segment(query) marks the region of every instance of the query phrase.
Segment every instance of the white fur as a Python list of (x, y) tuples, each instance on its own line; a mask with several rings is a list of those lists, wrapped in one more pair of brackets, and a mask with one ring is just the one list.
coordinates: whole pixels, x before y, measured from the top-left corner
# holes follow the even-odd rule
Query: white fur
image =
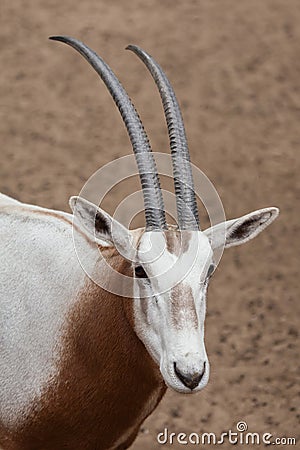
[[(77, 258), (73, 243), (72, 228), (67, 222), (73, 219), (73, 215), (23, 204), (0, 194), (0, 240), (1, 244), (0, 279), (0, 422), (9, 427), (21, 423), (29, 412), (32, 404), (38, 400), (49, 382), (57, 373), (67, 313), (77, 300), (77, 294), (84, 286), (85, 274)], [(73, 198), (70, 205), (77, 210), (76, 219), (81, 228), (77, 242), (86, 258), (85, 266), (92, 274), (97, 261), (97, 269), (103, 278), (108, 276), (98, 260), (98, 250), (91, 240), (91, 235), (102, 245), (116, 245), (121, 254), (133, 260), (133, 265), (142, 264), (150, 279), (134, 279), (134, 295), (135, 330), (160, 368), (163, 378), (169, 386), (180, 392), (192, 392), (179, 380), (174, 371), (174, 361), (183, 373), (201, 372), (206, 364), (204, 376), (193, 392), (203, 388), (208, 382), (209, 366), (204, 343), (204, 329), (207, 271), (213, 260), (213, 248), (222, 242), (224, 230), (230, 246), (245, 242), (255, 236), (277, 216), (278, 210), (274, 208), (260, 210), (238, 219), (227, 222), (205, 232), (190, 232), (189, 248), (177, 256), (167, 250), (164, 234), (160, 232), (148, 232), (142, 233), (138, 249), (135, 248), (136, 232), (130, 232), (100, 209), (83, 199)], [(191, 310), (183, 306), (176, 312), (182, 326), (176, 328), (170, 309), (172, 289), (175, 285), (190, 289), (197, 316), (197, 326), (193, 321)], [(236, 232), (250, 217), (254, 220), (245, 239)], [(104, 218), (108, 226), (94, 233), (95, 213)], [(143, 302), (147, 302), (148, 315), (143, 314)], [(211, 236), (217, 235), (217, 242)]]
[[(207, 384), (209, 376), (209, 365), (204, 342), (204, 325), (206, 306), (207, 274), (209, 266), (213, 263), (213, 249), (223, 246), (228, 247), (244, 243), (257, 235), (278, 216), (278, 208), (266, 208), (218, 225), (203, 232), (199, 231), (189, 232), (190, 238), (188, 249), (177, 256), (167, 250), (164, 232), (146, 232), (142, 234), (136, 254), (132, 257), (132, 245), (133, 239), (128, 238), (128, 231), (118, 224), (113, 219), (109, 219), (110, 228), (114, 230), (111, 242), (116, 242), (116, 246), (125, 257), (134, 260), (133, 266), (142, 265), (148, 275), (148, 279), (134, 279), (134, 299), (135, 331), (140, 338), (155, 361), (159, 364), (162, 375), (167, 385), (180, 392), (190, 393), (191, 389), (185, 386), (177, 376), (174, 370), (174, 362), (183, 374), (201, 373), (205, 369), (203, 377), (193, 392), (197, 392)], [(185, 327), (176, 327), (172, 321), (170, 306), (172, 298), (172, 288), (177, 285), (190, 288), (198, 320), (197, 327), (193, 324), (194, 320), (189, 307), (181, 307), (177, 313)], [(94, 223), (94, 219), (96, 212), (107, 219), (107, 213), (98, 208), (96, 209), (82, 199), (77, 199), (76, 207), (79, 213), (78, 217), (80, 221), (86, 214), (87, 205), (91, 208), (92, 222), (88, 217), (82, 221), (85, 225)], [(143, 302), (147, 302), (147, 314), (145, 314)], [(101, 238), (101, 231), (95, 236)], [(107, 229), (103, 237), (107, 238)]]
[[(136, 331), (152, 356), (160, 366), (160, 370), (167, 385), (180, 392), (191, 393), (190, 389), (183, 385), (174, 372), (174, 361), (183, 372), (190, 373), (201, 372), (206, 362), (205, 374), (197, 387), (193, 392), (200, 390), (207, 384), (209, 376), (209, 365), (204, 342), (204, 324), (206, 304), (206, 286), (204, 282), (208, 267), (212, 260), (213, 254), (208, 239), (202, 232), (191, 232), (191, 237), (188, 250), (177, 257), (169, 252), (164, 245), (164, 253), (159, 252), (164, 240), (163, 233), (155, 232), (142, 235), (139, 256), (142, 263), (150, 277), (151, 284), (143, 280), (135, 280), (135, 315)], [(193, 327), (193, 320), (188, 309), (181, 309), (179, 313), (184, 326), (179, 329), (173, 323), (170, 308), (172, 287), (181, 284), (191, 288), (198, 319), (198, 328)], [(148, 314), (148, 320), (145, 321), (142, 302), (149, 301)], [(153, 245), (148, 245), (150, 240)]]
[[(73, 246), (72, 227), (59, 219), (42, 213), (51, 211), (7, 200), (0, 211), (1, 272), (0, 295), (0, 421), (7, 426), (11, 426), (24, 420), (33, 402), (38, 400), (47, 384), (57, 373), (61, 340), (64, 332), (64, 324), (67, 312), (76, 300), (76, 295), (83, 286), (85, 275), (78, 262)], [(94, 250), (82, 238), (82, 243), (90, 253), (92, 263)], [(72, 220), (72, 214), (60, 213), (62, 218), (65, 217)]]

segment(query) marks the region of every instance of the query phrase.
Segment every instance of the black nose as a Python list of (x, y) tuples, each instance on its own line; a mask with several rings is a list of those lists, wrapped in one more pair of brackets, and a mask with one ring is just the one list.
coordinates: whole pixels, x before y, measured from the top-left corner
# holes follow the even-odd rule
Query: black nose
[(192, 390), (196, 388), (199, 384), (204, 375), (205, 371), (206, 362), (204, 362), (203, 369), (201, 372), (196, 372), (189, 374), (184, 374), (180, 372), (176, 366), (176, 362), (174, 362), (174, 369), (177, 376), (183, 384), (187, 387)]

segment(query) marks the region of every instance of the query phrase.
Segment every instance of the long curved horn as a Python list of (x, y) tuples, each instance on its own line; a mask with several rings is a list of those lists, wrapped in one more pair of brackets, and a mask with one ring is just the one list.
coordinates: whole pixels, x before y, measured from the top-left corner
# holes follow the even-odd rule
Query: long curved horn
[(167, 228), (162, 194), (156, 166), (149, 141), (138, 114), (125, 90), (109, 66), (105, 63), (101, 57), (79, 40), (66, 36), (51, 36), (49, 39), (63, 42), (69, 45), (79, 52), (89, 63), (103, 80), (119, 110), (127, 130), (132, 146), (134, 154), (136, 159), (143, 193), (146, 223), (146, 230), (159, 230)]
[(137, 46), (133, 45), (129, 45), (126, 49), (133, 51), (144, 63), (149, 70), (159, 90), (163, 106), (168, 129), (173, 166), (175, 190), (177, 206), (178, 220), (178, 224), (180, 229), (198, 230), (200, 228), (198, 212), (191, 167), (188, 147), (183, 120), (178, 102), (173, 89), (167, 77), (157, 62), (146, 52)]

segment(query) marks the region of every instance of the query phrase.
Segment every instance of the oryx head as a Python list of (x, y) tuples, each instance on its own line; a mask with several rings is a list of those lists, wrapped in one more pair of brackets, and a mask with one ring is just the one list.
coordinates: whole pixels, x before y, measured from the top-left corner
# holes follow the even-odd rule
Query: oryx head
[(140, 119), (126, 92), (108, 65), (95, 53), (81, 42), (69, 37), (53, 37), (53, 39), (67, 43), (79, 51), (98, 73), (108, 88), (122, 116), (130, 138), (137, 163), (143, 192), (146, 222), (146, 227), (142, 230), (129, 231), (104, 211), (84, 199), (72, 197), (71, 202), (72, 209), (76, 206), (77, 216), (86, 229), (90, 230), (98, 239), (107, 241), (118, 249), (132, 267), (134, 300), (134, 325), (136, 333), (159, 366), (166, 384), (178, 391), (186, 393), (196, 392), (207, 384), (209, 376), (209, 365), (204, 342), (204, 325), (206, 306), (206, 294), (208, 285), (215, 268), (214, 251), (221, 246), (228, 247), (241, 244), (253, 238), (273, 221), (279, 213), (277, 208), (265, 208), (201, 231), (194, 188), (188, 148), (181, 112), (173, 90), (166, 76), (160, 67), (149, 54), (135, 46), (127, 47), (137, 54), (146, 65), (158, 86), (164, 109), (170, 140), (178, 218), (178, 227), (167, 226), (163, 201), (157, 170), (149, 142)]

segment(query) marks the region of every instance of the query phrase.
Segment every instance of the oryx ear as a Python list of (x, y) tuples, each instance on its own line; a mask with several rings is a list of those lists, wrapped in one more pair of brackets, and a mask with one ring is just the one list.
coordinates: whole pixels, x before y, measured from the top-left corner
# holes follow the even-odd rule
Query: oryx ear
[(114, 219), (107, 213), (92, 203), (83, 198), (76, 196), (70, 198), (69, 203), (74, 215), (76, 221), (83, 231), (87, 232), (89, 236), (94, 238), (95, 242), (104, 241), (113, 246), (124, 256), (126, 257), (132, 249), (132, 236), (129, 230), (127, 230), (124, 226)]
[(242, 244), (250, 240), (255, 237), (268, 226), (272, 223), (279, 213), (279, 209), (275, 207), (271, 207), (269, 208), (261, 209), (248, 214), (239, 218), (230, 220), (216, 225), (204, 231), (209, 239), (213, 249), (218, 248), (225, 244), (225, 248)]

